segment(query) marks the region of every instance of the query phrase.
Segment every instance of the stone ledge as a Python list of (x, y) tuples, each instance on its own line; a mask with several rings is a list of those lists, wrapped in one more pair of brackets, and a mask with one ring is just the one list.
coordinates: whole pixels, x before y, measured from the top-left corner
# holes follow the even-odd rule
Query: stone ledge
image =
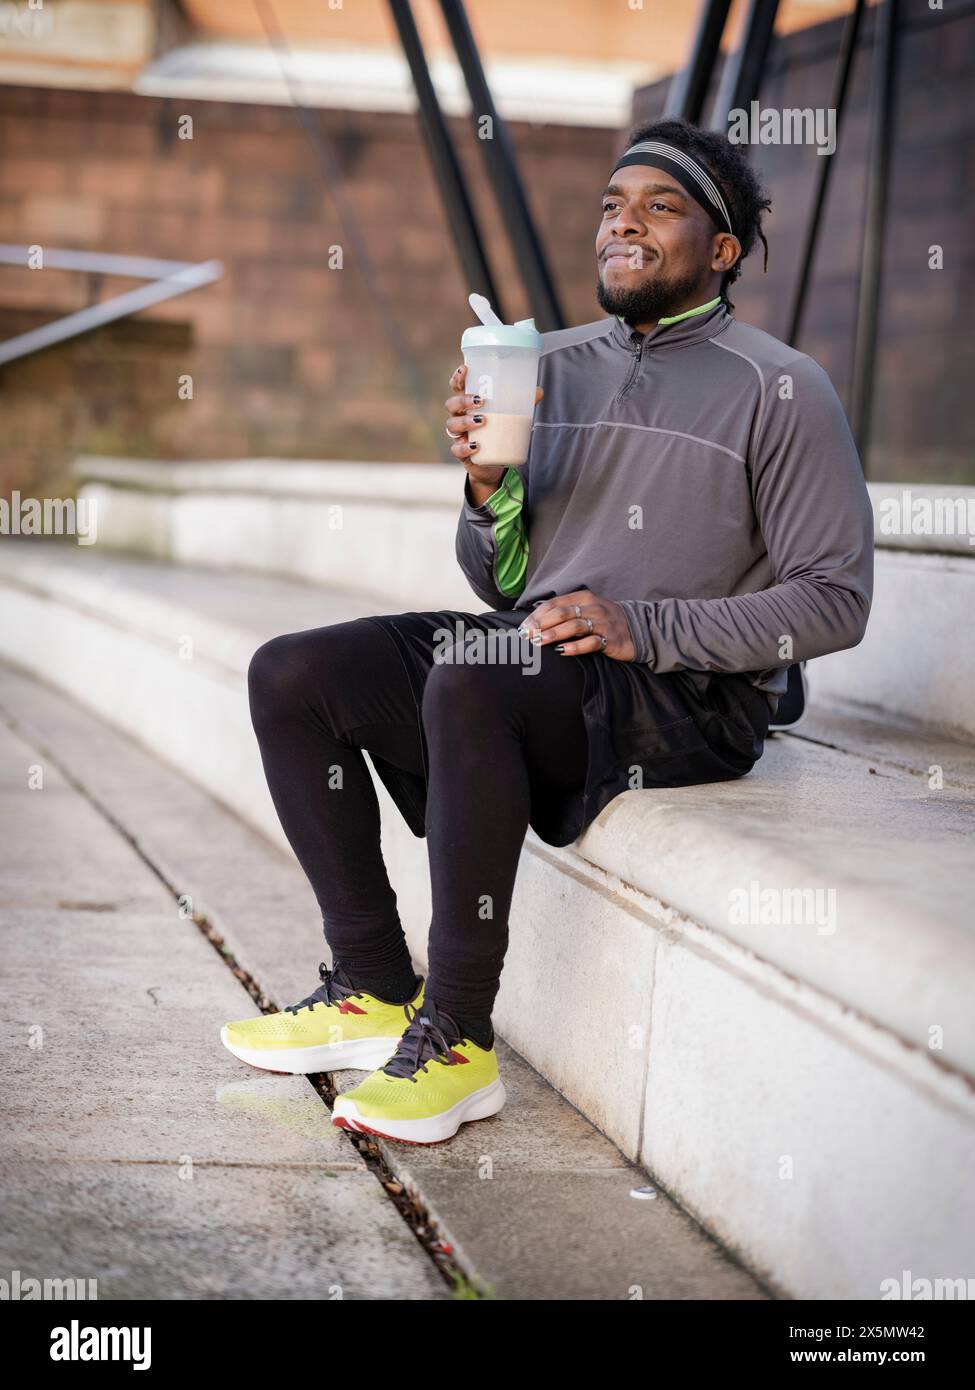
[[(486, 607), (468, 586), (454, 559), (454, 538), (460, 502), (461, 472), (459, 466), (265, 460), (166, 464), (85, 456), (75, 463), (82, 495), (98, 504), (99, 546), (159, 556), (184, 564), (256, 570), (395, 600), (393, 607), (423, 609)], [(975, 535), (975, 489), (870, 483), (877, 547), (875, 598), (865, 638), (857, 647), (810, 662), (807, 672), (821, 694), (880, 714), (911, 719), (955, 738), (975, 740), (975, 643), (963, 640), (975, 594), (975, 550), (966, 534), (912, 534), (914, 504), (948, 503), (952, 527), (970, 518)], [(904, 652), (911, 653), (910, 679), (904, 680)], [(891, 517), (902, 526), (901, 534), (890, 534)]]

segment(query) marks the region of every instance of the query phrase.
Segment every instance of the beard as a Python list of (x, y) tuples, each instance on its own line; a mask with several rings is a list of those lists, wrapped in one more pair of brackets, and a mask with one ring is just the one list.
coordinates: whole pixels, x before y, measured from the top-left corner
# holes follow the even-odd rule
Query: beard
[(597, 277), (596, 297), (601, 308), (608, 314), (621, 315), (632, 324), (648, 321), (654, 322), (679, 310), (680, 306), (693, 296), (699, 285), (699, 275), (690, 274), (666, 278), (658, 273), (634, 288), (627, 288), (620, 284), (608, 287), (601, 276)]

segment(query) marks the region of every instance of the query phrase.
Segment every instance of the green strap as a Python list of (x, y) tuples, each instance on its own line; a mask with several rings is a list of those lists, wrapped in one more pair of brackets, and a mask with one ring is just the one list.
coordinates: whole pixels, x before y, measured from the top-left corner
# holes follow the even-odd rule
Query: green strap
[(490, 508), (496, 519), (492, 528), (496, 547), (495, 576), (498, 588), (505, 596), (516, 597), (524, 587), (527, 569), (529, 548), (523, 512), (524, 500), (524, 485), (520, 474), (510, 466), (503, 476), (498, 490), (487, 499), (484, 505)]

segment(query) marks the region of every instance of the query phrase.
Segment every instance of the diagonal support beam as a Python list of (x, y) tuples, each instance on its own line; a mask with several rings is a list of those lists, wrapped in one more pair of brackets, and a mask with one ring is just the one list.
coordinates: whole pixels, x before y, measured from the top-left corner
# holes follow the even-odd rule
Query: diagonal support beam
[[(440, 0), (441, 8), (469, 94), (475, 140), (481, 149), (489, 178), (514, 252), (515, 262), (525, 283), (533, 315), (540, 331), (551, 331), (565, 327), (565, 320), (543, 248), (528, 206), (508, 128), (496, 109), (462, 0)], [(480, 139), (480, 121), (489, 119), (492, 139)]]
[(387, 0), (411, 74), (417, 98), (420, 123), (452, 238), (467, 290), (485, 295), (504, 322), (508, 321), (499, 289), (493, 278), (485, 252), (482, 238), (447, 124), (431, 79), (425, 53), (409, 0)]
[[(146, 279), (149, 283), (41, 326), (0, 343), (0, 364), (10, 362), (197, 288), (216, 281), (223, 275), (223, 264), (216, 259), (198, 264), (110, 254), (44, 248), (44, 268)], [(29, 268), (30, 246), (0, 245), (0, 263)]]
[(700, 122), (701, 115), (719, 51), (720, 42), (732, 0), (704, 0), (691, 54), (686, 66), (677, 72), (670, 85), (664, 113), (666, 117), (681, 117), (696, 124)]
[(715, 101), (710, 124), (712, 129), (727, 132), (730, 111), (735, 110), (747, 110), (752, 100), (757, 98), (774, 29), (779, 0), (751, 0), (742, 38), (738, 48), (727, 59)]

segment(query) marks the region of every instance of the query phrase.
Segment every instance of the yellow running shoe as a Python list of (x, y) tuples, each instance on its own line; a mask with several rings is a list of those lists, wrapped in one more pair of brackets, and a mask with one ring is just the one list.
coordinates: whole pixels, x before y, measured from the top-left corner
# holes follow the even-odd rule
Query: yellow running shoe
[(422, 1007), (405, 1006), (410, 1022), (392, 1059), (335, 1101), (332, 1123), (339, 1127), (418, 1144), (436, 1143), (451, 1138), (463, 1123), (495, 1115), (505, 1104), (505, 1091), (499, 1075), (494, 1044), (487, 1050), (463, 1036), (454, 1020), (431, 1003)]
[[(382, 1065), (393, 1053), (402, 1034), (404, 1014), (409, 1005), (391, 1003), (365, 991), (357, 991), (340, 965), (333, 973), (322, 963), (319, 967), (321, 986), (299, 1003), (277, 1013), (253, 1017), (223, 1025), (220, 1038), (235, 1057), (255, 1067), (283, 1074), (306, 1074), (351, 1068), (369, 1070)], [(411, 1002), (419, 1007), (423, 1000), (424, 982), (417, 976), (418, 990)]]

